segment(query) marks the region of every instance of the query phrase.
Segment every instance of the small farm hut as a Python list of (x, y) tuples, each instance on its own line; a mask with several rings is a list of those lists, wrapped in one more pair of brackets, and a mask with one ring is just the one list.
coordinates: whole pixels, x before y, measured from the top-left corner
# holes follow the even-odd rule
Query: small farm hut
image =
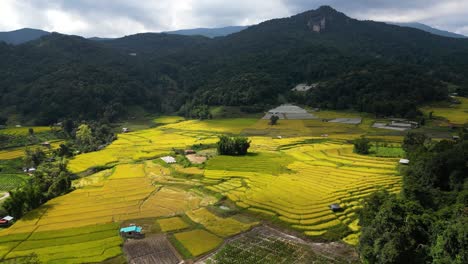
[(23, 171), (25, 172), (32, 173), (36, 171), (36, 168), (32, 167), (30, 168), (28, 168)]
[(410, 161), (407, 159), (400, 159), (399, 163), (403, 165), (408, 165)]
[(122, 129), (122, 133), (126, 133), (130, 132), (130, 129), (125, 127), (123, 128)]
[(46, 141), (46, 142), (41, 143), (41, 146), (45, 147), (50, 148), (51, 146), (50, 142)]
[(14, 218), (11, 216), (6, 216), (1, 219), (0, 220), (0, 226), (5, 227), (5, 226), (9, 226), (13, 220)]
[(142, 227), (133, 225), (133, 226), (124, 227), (120, 229), (120, 235), (124, 238), (139, 238), (143, 237), (143, 234), (141, 233), (142, 229)]
[(172, 164), (177, 162), (176, 161), (174, 157), (170, 156), (164, 156), (166, 157), (161, 157), (161, 161), (162, 160), (168, 164)]
[(336, 204), (332, 204), (331, 203), (330, 208), (333, 212), (337, 212), (342, 211), (342, 208), (339, 204), (335, 203)]

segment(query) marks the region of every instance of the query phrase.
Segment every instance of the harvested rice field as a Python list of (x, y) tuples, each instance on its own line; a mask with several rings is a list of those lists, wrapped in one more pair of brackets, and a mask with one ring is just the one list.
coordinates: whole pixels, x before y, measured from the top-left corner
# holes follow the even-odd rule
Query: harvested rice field
[[(119, 235), (119, 228), (124, 225), (144, 221), (151, 223), (150, 227), (143, 226), (143, 233), (149, 235), (164, 235), (185, 259), (202, 260), (204, 255), (218, 249), (223, 243), (266, 223), (277, 223), (305, 239), (325, 239), (356, 245), (360, 230), (356, 213), (365, 197), (382, 188), (395, 193), (400, 192), (401, 180), (397, 170), (398, 158), (391, 155), (367, 156), (355, 154), (349, 140), (366, 134), (370, 130), (366, 122), (356, 125), (323, 122), (319, 120), (280, 120), (278, 126), (269, 126), (266, 120), (243, 118), (201, 121), (167, 117), (161, 117), (158, 121), (161, 125), (154, 128), (122, 134), (110, 145), (103, 150), (79, 155), (70, 160), (68, 168), (81, 177), (73, 181), (75, 191), (54, 199), (28, 214), (7, 229), (0, 230), (0, 259), (7, 260), (25, 257), (35, 252), (44, 263), (69, 263), (98, 262), (125, 254), (121, 247), (128, 244)], [(184, 158), (175, 154), (174, 149), (188, 149), (195, 145), (213, 147), (221, 134), (245, 134), (252, 142), (247, 156), (217, 156), (211, 148), (198, 153), (211, 153), (205, 163), (188, 166), (184, 163), (166, 164), (159, 159), (163, 156), (174, 155), (179, 162)], [(277, 258), (257, 247), (255, 254), (232, 245), (223, 258), (210, 256), (211, 263), (239, 263), (230, 261), (238, 255), (257, 263), (263, 259), (270, 261), (280, 260), (284, 256)], [(264, 245), (280, 248), (285, 255), (283, 260), (288, 263), (290, 255), (303, 250), (303, 246), (291, 246), (283, 241), (271, 240)], [(390, 143), (397, 148), (402, 138), (395, 135), (371, 135), (376, 139)], [(230, 205), (225, 213), (214, 210), (227, 201)], [(336, 202), (343, 210), (335, 213), (328, 207)], [(316, 258), (315, 251), (302, 255), (306, 264), (309, 256)], [(141, 258), (142, 254), (126, 251), (131, 258)], [(88, 175), (91, 168), (98, 168), (98, 172)], [(146, 245), (150, 248), (157, 242), (150, 242)], [(168, 261), (174, 261), (175, 257), (171, 255)]]

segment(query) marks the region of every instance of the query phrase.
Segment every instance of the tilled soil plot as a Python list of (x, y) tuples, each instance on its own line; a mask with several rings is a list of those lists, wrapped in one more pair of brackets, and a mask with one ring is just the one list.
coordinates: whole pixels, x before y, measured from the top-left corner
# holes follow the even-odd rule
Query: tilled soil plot
[(124, 252), (126, 253), (129, 264), (151, 264), (155, 263), (166, 264), (176, 264), (181, 262), (181, 261), (170, 244), (170, 243), (164, 235), (158, 235), (149, 237), (139, 240), (131, 240), (127, 241), (124, 245)]

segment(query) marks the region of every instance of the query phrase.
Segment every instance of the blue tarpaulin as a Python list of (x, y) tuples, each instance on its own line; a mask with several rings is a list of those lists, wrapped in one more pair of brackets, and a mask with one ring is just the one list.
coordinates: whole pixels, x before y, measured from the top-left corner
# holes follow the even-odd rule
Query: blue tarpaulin
[(142, 227), (136, 226), (128, 226), (130, 227), (125, 227), (120, 229), (120, 232), (128, 233), (129, 232), (136, 232), (140, 233), (142, 229)]

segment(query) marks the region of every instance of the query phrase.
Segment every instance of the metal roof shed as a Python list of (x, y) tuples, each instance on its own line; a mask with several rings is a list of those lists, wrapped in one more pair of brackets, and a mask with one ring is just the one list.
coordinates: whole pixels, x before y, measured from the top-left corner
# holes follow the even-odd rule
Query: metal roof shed
[(410, 161), (407, 159), (400, 159), (399, 163), (404, 165), (408, 165)]
[(166, 157), (161, 157), (162, 160), (168, 164), (176, 163), (176, 161), (174, 157), (170, 156), (164, 156)]
[(332, 204), (331, 203), (330, 208), (333, 212), (337, 212), (342, 210), (341, 206), (339, 204), (335, 203), (336, 204)]
[(6, 216), (1, 219), (8, 221), (11, 221), (15, 218), (11, 216)]

